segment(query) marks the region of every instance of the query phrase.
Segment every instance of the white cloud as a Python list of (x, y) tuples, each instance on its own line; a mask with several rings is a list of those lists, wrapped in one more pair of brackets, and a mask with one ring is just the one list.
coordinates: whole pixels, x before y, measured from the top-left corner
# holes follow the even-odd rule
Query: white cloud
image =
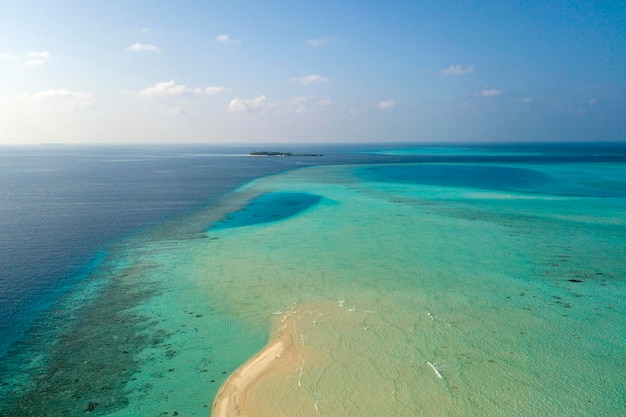
[(594, 98), (589, 100), (589, 105), (593, 106), (597, 104), (598, 102), (598, 100)]
[(331, 105), (332, 104), (332, 100), (327, 96), (323, 96), (325, 97), (320, 98), (317, 104), (320, 107), (326, 107)]
[(387, 101), (383, 101), (379, 102), (378, 107), (379, 109), (384, 110), (393, 109), (396, 105), (395, 101), (391, 100), (385, 100)]
[(308, 99), (307, 97), (292, 97), (287, 104), (287, 110), (291, 112), (300, 113), (306, 113), (310, 111), (310, 109), (307, 105)]
[(502, 93), (502, 91), (494, 88), (490, 89), (481, 91), (480, 96), (485, 97), (491, 97), (500, 96)]
[(176, 85), (174, 81), (170, 79), (170, 81), (158, 83), (151, 87), (146, 88), (138, 92), (139, 97), (144, 98), (152, 98), (161, 96), (176, 95), (184, 94), (190, 92), (190, 89), (183, 85)]
[(158, 83), (151, 87), (139, 91), (137, 95), (141, 98), (153, 98), (167, 96), (171, 96), (188, 94), (195, 95), (212, 95), (228, 91), (223, 87), (210, 86), (202, 88), (190, 88), (183, 85), (178, 85), (172, 80)]
[(250, 112), (257, 111), (261, 110), (266, 102), (266, 97), (263, 95), (253, 99), (242, 99), (236, 98), (230, 101), (228, 108), (228, 111), (235, 112)]
[(471, 66), (463, 67), (460, 65), (449, 65), (449, 67), (445, 68), (440, 71), (443, 76), (457, 76), (461, 75), (475, 73), (474, 66)]
[(44, 65), (47, 60), (51, 58), (51, 53), (48, 51), (42, 51), (38, 52), (30, 52), (26, 54), (29, 58), (23, 61), (23, 66), (29, 68), (40, 67)]
[(33, 58), (36, 59), (48, 59), (52, 56), (51, 55), (49, 51), (43, 51), (39, 52), (30, 52), (29, 51), (28, 56)]
[(134, 43), (126, 48), (126, 50), (130, 51), (143, 52), (160, 52), (160, 48), (154, 45), (150, 44)]
[(48, 90), (32, 93), (25, 93), (21, 95), (22, 100), (37, 104), (64, 102), (67, 106), (76, 107), (88, 107), (92, 105), (91, 94), (83, 92), (60, 89), (48, 89)]
[(0, 60), (7, 61), (12, 61), (16, 59), (15, 56), (9, 53), (0, 53)]
[(279, 105), (280, 110), (290, 113), (300, 113), (300, 114), (312, 112), (322, 107), (326, 107), (331, 105), (332, 103), (331, 99), (327, 96), (298, 96), (290, 98), (286, 103)]
[(206, 86), (208, 87), (201, 88), (197, 88), (193, 89), (193, 94), (206, 95), (212, 95), (221, 93), (229, 91), (226, 88), (217, 86)]
[(328, 38), (313, 38), (305, 41), (305, 45), (306, 44), (310, 46), (321, 46), (327, 44), (332, 39)]
[(225, 34), (219, 34), (215, 39), (216, 43), (217, 42), (225, 43), (229, 41), (229, 35)]
[(32, 60), (27, 60), (23, 62), (23, 66), (28, 68), (39, 67), (44, 65), (45, 61), (42, 59), (34, 59)]
[(329, 96), (319, 96), (315, 95), (303, 96), (297, 96), (291, 97), (285, 100), (277, 101), (268, 101), (264, 95), (251, 99), (242, 99), (236, 98), (231, 100), (227, 109), (230, 112), (262, 112), (266, 114), (270, 113), (278, 115), (289, 114), (305, 114), (317, 112), (326, 107), (330, 106), (333, 103)]
[(219, 34), (214, 40), (219, 43), (226, 44), (242, 44), (241, 40), (233, 39), (231, 39), (229, 34)]
[(298, 83), (304, 86), (309, 86), (313, 84), (327, 83), (329, 80), (328, 78), (320, 75), (315, 74), (311, 74), (301, 77), (293, 78), (289, 81), (293, 82)]

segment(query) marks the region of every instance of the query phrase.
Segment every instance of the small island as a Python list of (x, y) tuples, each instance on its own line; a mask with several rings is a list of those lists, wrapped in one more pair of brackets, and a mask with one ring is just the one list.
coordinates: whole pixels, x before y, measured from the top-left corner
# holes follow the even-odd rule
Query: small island
[(284, 157), (289, 156), (315, 156), (319, 157), (324, 156), (320, 153), (316, 154), (294, 154), (289, 152), (269, 151), (255, 151), (248, 154), (251, 156), (280, 156)]
[(268, 151), (254, 151), (256, 152), (252, 152), (248, 155), (253, 156), (293, 156), (293, 154), (288, 152)]

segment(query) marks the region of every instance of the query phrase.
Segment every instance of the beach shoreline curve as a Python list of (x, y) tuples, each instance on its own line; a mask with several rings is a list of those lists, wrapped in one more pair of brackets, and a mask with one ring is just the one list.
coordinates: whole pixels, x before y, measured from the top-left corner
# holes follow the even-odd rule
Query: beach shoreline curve
[(292, 335), (288, 328), (289, 315), (285, 315), (282, 320), (283, 324), (265, 347), (240, 367), (225, 381), (216, 394), (212, 407), (211, 417), (228, 417), (239, 416), (243, 417), (252, 415), (248, 404), (251, 391), (256, 382), (269, 373), (280, 368), (295, 368), (302, 360), (298, 354)]

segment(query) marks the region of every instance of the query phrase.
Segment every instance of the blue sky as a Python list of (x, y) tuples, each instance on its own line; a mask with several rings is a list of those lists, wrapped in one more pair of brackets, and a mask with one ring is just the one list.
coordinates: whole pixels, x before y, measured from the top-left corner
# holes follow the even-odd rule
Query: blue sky
[(345, 1), (53, 1), (0, 1), (0, 143), (100, 143), (137, 142), (141, 143), (339, 142), (626, 141), (626, 4), (622, 1)]

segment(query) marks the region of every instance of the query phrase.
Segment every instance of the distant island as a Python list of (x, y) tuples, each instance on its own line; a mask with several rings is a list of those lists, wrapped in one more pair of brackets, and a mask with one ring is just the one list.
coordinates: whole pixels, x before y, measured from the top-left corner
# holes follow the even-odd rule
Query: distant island
[(314, 154), (294, 154), (289, 152), (269, 151), (255, 151), (248, 154), (251, 156), (281, 156), (285, 157), (286, 156), (315, 156), (320, 157), (324, 155), (318, 153), (318, 154), (312, 153)]
[(268, 151), (254, 151), (256, 152), (252, 152), (248, 155), (253, 156), (293, 156), (293, 154), (288, 152)]

